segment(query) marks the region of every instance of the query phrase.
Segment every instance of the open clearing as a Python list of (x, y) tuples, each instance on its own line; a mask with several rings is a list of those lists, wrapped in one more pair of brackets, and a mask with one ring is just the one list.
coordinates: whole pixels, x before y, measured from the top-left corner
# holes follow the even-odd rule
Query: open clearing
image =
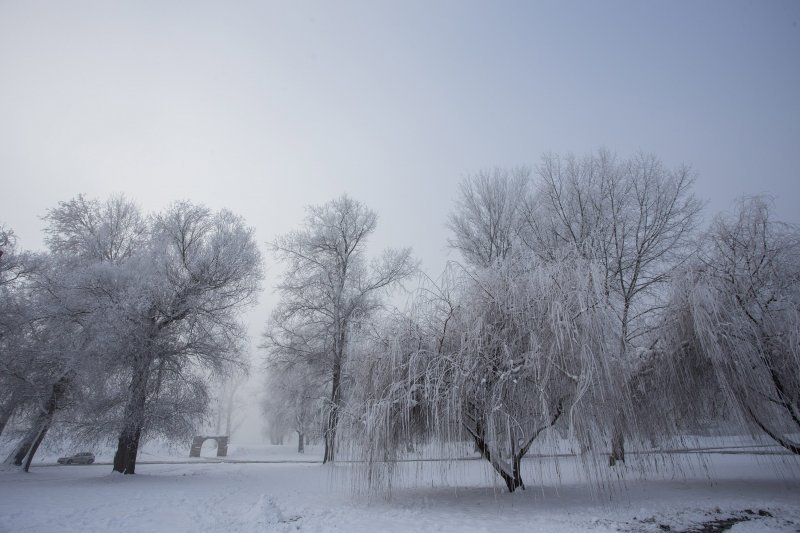
[[(623, 479), (606, 484), (606, 491), (578, 479), (576, 458), (525, 460), (528, 490), (507, 494), (483, 461), (467, 460), (453, 463), (421, 462), (401, 464), (390, 497), (352, 494), (354, 465), (324, 466), (314, 463), (191, 462), (141, 465), (133, 477), (110, 473), (110, 466), (36, 466), (28, 475), (13, 469), (0, 471), (0, 532), (101, 532), (118, 531), (141, 532), (270, 532), (307, 531), (373, 532), (590, 531), (722, 531), (731, 526), (730, 531), (800, 531), (800, 482), (797, 459), (792, 456), (741, 454), (693, 455), (679, 466), (665, 455), (656, 479), (641, 480), (634, 463), (629, 466)], [(284, 460), (301, 457), (284, 450), (265, 459)]]

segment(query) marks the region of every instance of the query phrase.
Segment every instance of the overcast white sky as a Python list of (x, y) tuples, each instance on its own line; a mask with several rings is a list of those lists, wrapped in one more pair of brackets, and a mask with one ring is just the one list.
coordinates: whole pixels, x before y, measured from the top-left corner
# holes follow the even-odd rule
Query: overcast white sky
[[(688, 162), (698, 174), (696, 193), (709, 202), (708, 213), (724, 209), (739, 195), (767, 192), (775, 196), (778, 216), (800, 223), (800, 2), (671, 2), (397, 1), (331, 2), (66, 1), (0, 0), (0, 221), (15, 229), (24, 248), (42, 248), (40, 216), (49, 208), (82, 192), (97, 198), (124, 191), (148, 210), (159, 210), (173, 200), (187, 198), (216, 208), (227, 207), (245, 217), (263, 243), (299, 225), (306, 204), (322, 203), (345, 192), (374, 208), (380, 216), (374, 247), (411, 245), (429, 273), (439, 273), (447, 256), (445, 218), (463, 175), (490, 166), (534, 165), (544, 151), (585, 153), (604, 145), (625, 157), (639, 150), (657, 154), (670, 166)], [(256, 336), (273, 300), (274, 275), (250, 321)]]

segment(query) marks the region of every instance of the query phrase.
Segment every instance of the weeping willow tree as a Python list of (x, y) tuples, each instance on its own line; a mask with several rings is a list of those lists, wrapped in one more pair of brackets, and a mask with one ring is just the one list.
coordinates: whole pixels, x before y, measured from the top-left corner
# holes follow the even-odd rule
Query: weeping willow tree
[(621, 397), (624, 402), (607, 408), (615, 410), (609, 462), (611, 466), (625, 461), (625, 440), (637, 437), (639, 420), (631, 416), (628, 399), (632, 388), (647, 380), (640, 375), (650, 365), (655, 333), (652, 326), (658, 324), (663, 304), (663, 290), (674, 272), (691, 253), (694, 241), (694, 230), (702, 205), (692, 192), (694, 173), (686, 166), (670, 169), (655, 155), (640, 154), (624, 160), (605, 150), (583, 157), (546, 155), (539, 166), (536, 192), (526, 206), (521, 239), (543, 261), (558, 259), (558, 251), (566, 248), (592, 260), (602, 268), (605, 279), (606, 304), (613, 307), (620, 342), (612, 356), (619, 372), (627, 376), (618, 386), (628, 389)]
[(596, 438), (607, 440), (614, 412), (606, 408), (607, 402), (621, 403), (618, 370), (610, 363), (609, 350), (615, 350), (619, 343), (608, 306), (604, 304), (603, 275), (597, 266), (574, 255), (548, 264), (507, 259), (473, 274), (451, 275), (447, 286), (423, 290), (411, 314), (391, 320), (388, 330), (365, 341), (360, 351), (366, 356), (351, 371), (360, 387), (350, 401), (352, 415), (349, 430), (365, 461), (368, 483), (385, 482), (392, 469), (387, 467), (407, 452), (409, 443), (422, 441), (442, 444), (467, 438), (473, 441), (476, 449), (503, 481), (510, 492), (525, 487), (520, 462), (535, 441), (557, 424), (566, 428), (572, 439), (587, 449)]
[(697, 397), (708, 398), (717, 385), (753, 429), (766, 434), (792, 453), (800, 455), (800, 442), (791, 436), (800, 432), (800, 229), (771, 219), (768, 202), (762, 197), (742, 199), (734, 215), (717, 217), (707, 237), (705, 251), (683, 281), (683, 289), (676, 292), (676, 312), (682, 316), (686, 332), (681, 336), (694, 342), (694, 350), (713, 370), (713, 376)]
[(522, 251), (535, 257), (539, 265), (548, 263), (556, 269), (565, 255), (577, 255), (597, 266), (603, 277), (603, 304), (613, 309), (619, 343), (609, 354), (617, 374), (626, 374), (614, 390), (627, 389), (620, 396), (622, 403), (603, 402), (613, 412), (609, 462), (611, 466), (625, 460), (625, 440), (637, 438), (637, 420), (629, 416), (631, 388), (643, 381), (639, 376), (651, 363), (653, 325), (657, 323), (664, 304), (663, 289), (676, 269), (690, 254), (701, 204), (692, 193), (693, 173), (687, 166), (670, 169), (655, 156), (642, 154), (623, 160), (605, 149), (582, 157), (547, 154), (533, 172), (523, 169), (482, 172), (466, 178), (462, 184), (448, 224), (453, 234), (450, 245), (459, 251), (469, 268), (479, 270)]

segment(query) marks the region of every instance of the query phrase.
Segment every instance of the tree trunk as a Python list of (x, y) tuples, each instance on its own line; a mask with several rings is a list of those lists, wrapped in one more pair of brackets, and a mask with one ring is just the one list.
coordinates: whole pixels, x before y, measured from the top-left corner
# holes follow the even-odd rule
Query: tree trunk
[[(620, 405), (620, 395), (616, 397), (617, 406), (612, 429), (611, 450), (609, 457), (609, 466), (613, 467), (619, 462), (625, 463), (625, 443), (623, 427), (624, 414)], [(630, 306), (630, 299), (626, 297), (623, 311), (620, 350), (622, 360), (627, 362), (628, 346), (628, 317)], [(623, 380), (622, 387), (627, 390), (628, 382), (628, 376)]]
[(10, 410), (8, 411), (3, 411), (0, 415), (0, 436), (2, 436), (3, 431), (9, 420), (11, 416), (11, 412)]
[(114, 463), (113, 470), (125, 474), (135, 474), (136, 460), (138, 452), (139, 441), (141, 434), (141, 427), (132, 426), (126, 426), (121, 434), (118, 441), (118, 447), (114, 457)]
[(472, 436), (476, 446), (482, 457), (487, 460), (501, 477), (505, 483), (509, 492), (513, 492), (518, 488), (526, 489), (521, 477), (520, 464), (523, 453), (513, 453), (511, 471), (503, 465), (490, 448), (485, 439), (485, 434), (481, 423), (477, 423), (474, 431), (465, 423), (465, 427)]
[(40, 429), (39, 434), (33, 443), (29, 452), (23, 468), (25, 472), (28, 472), (33, 458), (35, 454), (49, 429), (52, 416), (51, 416), (47, 423)]
[(527, 453), (535, 439), (545, 430), (555, 425), (563, 412), (563, 398), (557, 402), (556, 408), (550, 415), (550, 419), (541, 426), (533, 430), (528, 436), (525, 444), (518, 448), (518, 437), (513, 428), (509, 427), (508, 436), (511, 453), (511, 464), (509, 465), (491, 450), (485, 435), (484, 417), (474, 408), (465, 413), (466, 417), (462, 422), (464, 428), (473, 437), (476, 447), (481, 454), (492, 466), (505, 482), (509, 492), (513, 492), (518, 488), (526, 489), (521, 477), (521, 460)]
[(614, 426), (611, 444), (611, 452), (609, 456), (609, 466), (615, 466), (617, 462), (625, 462), (624, 434), (623, 432), (621, 423), (617, 420), (614, 425)]
[(0, 408), (0, 436), (2, 436), (4, 430), (17, 408), (22, 403), (21, 401), (22, 395), (17, 388), (14, 388), (8, 398)]
[(64, 376), (52, 386), (51, 392), (44, 410), (39, 412), (34, 423), (31, 428), (14, 451), (6, 461), (18, 466), (22, 466), (24, 461), (24, 470), (27, 472), (33, 457), (51, 425), (54, 414), (59, 407), (62, 399), (67, 389), (69, 382), (68, 376)]
[(15, 391), (9, 399), (0, 409), (0, 436), (2, 436), (4, 429), (17, 407), (19, 403), (17, 400), (17, 395)]
[(6, 464), (13, 464), (19, 466), (21, 466), (24, 459), (27, 455), (36, 439), (41, 429), (43, 421), (43, 414), (39, 413), (31, 427), (17, 445), (5, 461)]
[(304, 435), (302, 432), (298, 432), (298, 453), (304, 453)]
[(325, 451), (323, 464), (334, 461), (335, 457), (335, 449), (336, 431), (338, 423), (338, 412), (341, 401), (340, 385), (341, 377), (341, 358), (339, 356), (334, 362), (332, 385), (331, 404), (325, 434)]
[(150, 358), (144, 358), (135, 364), (134, 370), (129, 388), (128, 402), (125, 408), (124, 417), (124, 425), (118, 440), (118, 446), (114, 458), (113, 470), (125, 474), (134, 474), (139, 443), (144, 423), (144, 417), (145, 411), (150, 362)]
[(795, 455), (800, 455), (800, 444), (794, 442), (783, 436), (778, 432), (772, 430), (764, 424), (749, 406), (745, 406), (745, 409), (757, 426), (780, 445)]

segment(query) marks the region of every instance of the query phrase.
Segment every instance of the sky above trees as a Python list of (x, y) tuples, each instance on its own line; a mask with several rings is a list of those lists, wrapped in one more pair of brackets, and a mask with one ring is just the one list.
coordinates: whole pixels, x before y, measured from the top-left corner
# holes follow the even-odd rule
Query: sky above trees
[[(80, 193), (99, 198), (124, 192), (148, 211), (159, 211), (178, 197), (234, 211), (252, 225), (268, 260), (267, 289), (275, 285), (280, 269), (268, 256), (266, 242), (295, 228), (303, 220), (303, 206), (325, 202), (345, 192), (377, 211), (380, 220), (370, 248), (412, 246), (425, 271), (439, 273), (448, 256), (446, 220), (461, 178), (484, 168), (537, 164), (544, 152), (585, 154), (604, 146), (626, 158), (638, 151), (657, 154), (669, 168), (689, 163), (697, 174), (696, 195), (709, 203), (705, 216), (727, 208), (742, 194), (766, 193), (775, 196), (775, 218), (798, 223), (800, 147), (800, 4), (793, 2), (642, 3), (638, 2), (416, 2), (395, 3), (131, 2), (0, 2), (0, 177), (0, 220), (15, 230), (23, 248), (41, 249), (45, 210)], [(256, 337), (276, 297), (267, 290), (249, 322)]]

